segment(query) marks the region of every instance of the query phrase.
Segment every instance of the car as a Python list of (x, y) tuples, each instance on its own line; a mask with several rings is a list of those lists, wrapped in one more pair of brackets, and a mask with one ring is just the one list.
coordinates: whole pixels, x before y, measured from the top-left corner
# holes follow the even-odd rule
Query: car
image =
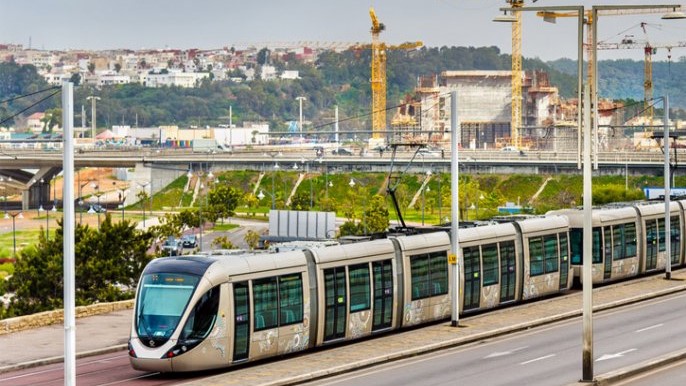
[(444, 153), (443, 153), (439, 150), (434, 150), (426, 148), (420, 148), (417, 153), (419, 156), (424, 157), (434, 157), (439, 158), (437, 157), (442, 157)]
[(168, 256), (178, 256), (182, 254), (183, 250), (183, 243), (181, 240), (174, 237), (168, 237), (164, 242), (161, 249), (163, 253), (163, 255)]
[(197, 239), (195, 235), (189, 234), (182, 236), (181, 242), (182, 241), (183, 248), (196, 248), (198, 244), (197, 243)]
[(353, 155), (353, 153), (351, 150), (344, 148), (340, 148), (332, 150), (332, 154), (335, 155)]
[(99, 204), (93, 204), (92, 206), (91, 204), (91, 209), (96, 213), (106, 213), (106, 208)]

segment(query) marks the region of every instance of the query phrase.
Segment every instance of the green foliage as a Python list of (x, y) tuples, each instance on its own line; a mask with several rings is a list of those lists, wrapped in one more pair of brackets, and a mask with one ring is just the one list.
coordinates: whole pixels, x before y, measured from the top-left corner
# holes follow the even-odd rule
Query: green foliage
[(237, 249), (237, 246), (232, 243), (226, 236), (222, 236), (218, 237), (213, 240), (211, 245), (215, 248), (222, 249)]
[(218, 218), (225, 218), (234, 215), (236, 207), (237, 207), (242, 197), (242, 193), (237, 189), (224, 183), (218, 183), (213, 185), (207, 195), (209, 210), (211, 214), (209, 218), (214, 217), (215, 221)]
[(244, 237), (244, 241), (248, 244), (249, 248), (252, 250), (258, 247), (260, 236), (256, 231), (252, 230), (248, 230), (245, 235)]
[(310, 210), (310, 198), (309, 194), (302, 191), (299, 191), (292, 197), (290, 207), (291, 210), (305, 211)]
[[(151, 259), (145, 254), (152, 241), (152, 233), (136, 230), (134, 224), (128, 221), (113, 223), (108, 213), (99, 230), (78, 224), (75, 233), (76, 304), (81, 305), (132, 298), (137, 281), (144, 267)], [(6, 313), (8, 317), (34, 313), (62, 307), (63, 293), (63, 230), (61, 221), (58, 221), (58, 229), (54, 238), (47, 240), (40, 233), (38, 244), (23, 250), (16, 264), (14, 274), (7, 283), (7, 289), (16, 293)]]
[(389, 212), (386, 206), (386, 202), (384, 197), (380, 195), (376, 195), (372, 197), (371, 201), (364, 211), (361, 227), (368, 233), (376, 233), (383, 232), (389, 227)]
[(610, 185), (593, 187), (593, 205), (601, 205), (614, 202), (625, 202), (643, 199), (645, 197), (642, 191), (638, 189), (625, 190), (624, 186)]

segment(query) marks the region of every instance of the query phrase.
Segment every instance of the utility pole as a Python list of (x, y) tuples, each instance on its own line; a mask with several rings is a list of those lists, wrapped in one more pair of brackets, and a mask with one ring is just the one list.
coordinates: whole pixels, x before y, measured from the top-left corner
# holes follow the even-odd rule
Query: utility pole
[(296, 98), (299, 102), (299, 126), (301, 142), (303, 137), (302, 135), (303, 129), (303, 124), (302, 105), (304, 100), (306, 100), (306, 98), (301, 96)]
[(86, 100), (91, 100), (92, 105), (91, 118), (92, 119), (91, 126), (91, 138), (95, 139), (96, 131), (96, 101), (101, 99), (100, 97), (94, 96), (90, 96), (86, 98), (88, 99)]

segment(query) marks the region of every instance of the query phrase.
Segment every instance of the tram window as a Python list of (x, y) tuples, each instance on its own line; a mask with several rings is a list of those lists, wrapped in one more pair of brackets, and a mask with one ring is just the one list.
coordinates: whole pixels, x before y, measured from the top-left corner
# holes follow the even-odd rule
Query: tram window
[(447, 255), (445, 251), (435, 252), (430, 254), (430, 268), (431, 296), (443, 295), (448, 293), (448, 272)]
[(666, 250), (665, 241), (665, 225), (664, 219), (660, 218), (661, 219), (657, 219), (658, 239), (658, 247), (660, 252), (664, 252)]
[(428, 297), (430, 293), (429, 290), (429, 256), (426, 254), (411, 256), (411, 264), (412, 300), (422, 299)]
[(631, 257), (635, 257), (637, 253), (637, 249), (636, 228), (635, 223), (627, 223), (624, 227), (624, 238), (626, 250), (625, 257), (629, 258)]
[(483, 265), (483, 286), (493, 285), (498, 283), (498, 255), (497, 244), (490, 244), (482, 247)]
[(203, 339), (208, 335), (215, 322), (218, 311), (220, 287), (216, 286), (205, 293), (198, 301), (191, 312), (181, 333), (180, 339)]
[(598, 264), (602, 263), (601, 236), (601, 227), (594, 227), (592, 231), (592, 264)]
[(582, 265), (583, 238), (583, 233), (582, 229), (571, 229), (570, 232), (571, 261), (571, 265)]
[(671, 257), (672, 263), (678, 263), (680, 254), (680, 222), (678, 216), (671, 216), (670, 219), (670, 247)]
[(303, 297), (302, 276), (298, 272), (298, 274), (279, 276), (279, 302), (280, 318), (279, 325), (281, 326), (303, 322)]
[(553, 235), (545, 236), (543, 240), (544, 244), (545, 264), (545, 273), (557, 272), (558, 270), (559, 257), (558, 248), (557, 234)]
[(543, 241), (541, 237), (537, 237), (535, 238), (530, 238), (529, 241), (530, 267), (530, 276), (535, 276), (543, 274), (544, 270), (543, 263)]
[(349, 267), (350, 297), (350, 311), (352, 312), (370, 309), (370, 283), (369, 266), (366, 262), (365, 264), (354, 265)]
[(253, 281), (253, 287), (254, 309), (255, 315), (254, 319), (255, 323), (255, 331), (278, 327), (277, 309), (278, 311), (277, 282), (276, 276), (271, 278), (258, 279)]
[(624, 224), (612, 226), (613, 252), (613, 260), (618, 260), (626, 258), (625, 228)]
[(567, 240), (568, 238), (566, 233), (560, 233), (559, 235), (560, 247), (560, 261), (567, 261), (568, 259), (569, 253), (568, 242)]
[(439, 295), (443, 295), (448, 293), (448, 273), (447, 256), (445, 251), (410, 256), (412, 293), (412, 300), (416, 300)]

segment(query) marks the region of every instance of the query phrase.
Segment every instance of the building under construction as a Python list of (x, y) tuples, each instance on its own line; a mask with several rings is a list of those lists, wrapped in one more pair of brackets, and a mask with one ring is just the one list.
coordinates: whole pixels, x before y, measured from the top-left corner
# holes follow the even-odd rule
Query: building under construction
[[(446, 71), (437, 76), (419, 78), (414, 98), (406, 101), (396, 112), (392, 120), (393, 136), (390, 142), (411, 141), (430, 144), (448, 143), (450, 139), (450, 92), (457, 91), (457, 102), (459, 145), (464, 149), (497, 149), (511, 144), (512, 71)], [(522, 125), (519, 129), (522, 148), (559, 151), (577, 150), (577, 113), (578, 103), (575, 99), (566, 101), (560, 98), (557, 87), (551, 85), (547, 73), (541, 71), (521, 72), (522, 82)], [(599, 127), (607, 126), (617, 121), (617, 104), (602, 100), (599, 104)], [(612, 137), (623, 137), (623, 132), (601, 128), (599, 138), (600, 148), (609, 150)]]

